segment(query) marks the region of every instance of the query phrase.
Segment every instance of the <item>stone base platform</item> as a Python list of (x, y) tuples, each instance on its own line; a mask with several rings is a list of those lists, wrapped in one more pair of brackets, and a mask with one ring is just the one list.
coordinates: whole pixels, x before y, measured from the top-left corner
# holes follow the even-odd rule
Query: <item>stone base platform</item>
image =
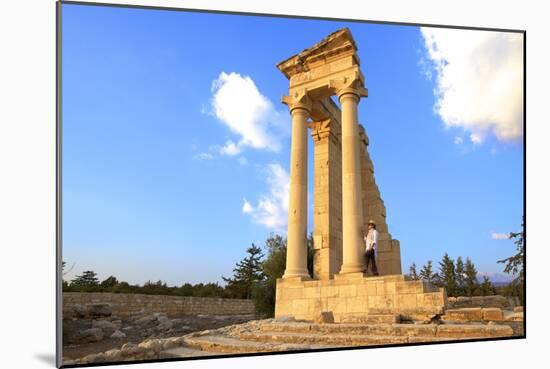
[(443, 342), (476, 339), (486, 339), (519, 336), (509, 324), (522, 322), (506, 321), (496, 324), (470, 322), (446, 324), (356, 323), (322, 324), (296, 321), (290, 318), (256, 320), (211, 330), (194, 332), (183, 336), (160, 339), (149, 339), (138, 344), (128, 343), (117, 349), (91, 355), (71, 361), (64, 361), (64, 365), (130, 361), (147, 359), (170, 358), (204, 357), (230, 354), (328, 349), (337, 347), (372, 346), (429, 342)]
[(399, 314), (401, 320), (426, 321), (437, 315), (442, 314), (447, 306), (447, 298), (445, 290), (419, 280), (407, 280), (404, 275), (392, 275), (367, 277), (362, 273), (337, 274), (332, 280), (313, 280), (301, 278), (282, 278), (277, 280), (276, 295), (275, 317), (291, 316), (299, 320), (313, 320), (323, 312), (332, 313), (335, 322), (348, 322), (355, 319), (360, 321), (363, 316), (366, 320), (369, 315), (392, 314)]

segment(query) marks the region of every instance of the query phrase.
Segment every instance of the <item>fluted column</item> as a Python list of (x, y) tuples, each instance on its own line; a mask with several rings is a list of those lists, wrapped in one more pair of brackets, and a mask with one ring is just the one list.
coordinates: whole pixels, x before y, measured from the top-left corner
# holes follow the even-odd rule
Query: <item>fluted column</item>
[(307, 156), (307, 142), (308, 138), (307, 133), (307, 120), (310, 114), (310, 105), (298, 102), (289, 104), (292, 120), (291, 154), (290, 165), (290, 185), (289, 194), (288, 225), (287, 256), (285, 272), (283, 278), (298, 277), (309, 278), (309, 273), (307, 269)]
[(363, 257), (363, 252), (364, 248), (361, 231), (363, 221), (363, 217), (360, 169), (359, 141), (358, 137), (359, 131), (358, 127), (357, 106), (361, 95), (360, 91), (353, 88), (345, 88), (337, 92), (341, 106), (342, 116), (341, 130), (342, 134), (342, 193), (343, 197), (342, 206), (342, 226), (343, 260), (342, 267), (340, 271), (341, 274), (361, 272), (364, 264)]

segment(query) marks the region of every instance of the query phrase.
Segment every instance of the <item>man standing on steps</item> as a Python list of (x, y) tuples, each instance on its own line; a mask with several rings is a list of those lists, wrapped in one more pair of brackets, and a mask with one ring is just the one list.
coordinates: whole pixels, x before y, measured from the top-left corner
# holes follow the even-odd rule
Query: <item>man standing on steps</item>
[(378, 232), (376, 229), (376, 225), (373, 220), (370, 220), (368, 224), (368, 231), (366, 235), (363, 230), (363, 235), (366, 247), (366, 250), (364, 255), (366, 264), (365, 274), (368, 272), (369, 264), (372, 263), (372, 274), (377, 277), (378, 273), (375, 257), (377, 248), (378, 236)]

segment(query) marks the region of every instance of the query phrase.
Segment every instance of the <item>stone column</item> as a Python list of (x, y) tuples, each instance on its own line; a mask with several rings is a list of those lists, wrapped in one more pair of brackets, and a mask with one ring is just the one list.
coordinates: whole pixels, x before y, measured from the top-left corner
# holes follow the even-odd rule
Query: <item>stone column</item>
[(292, 118), (291, 156), (290, 165), (290, 183), (288, 217), (288, 232), (286, 268), (283, 278), (299, 277), (310, 278), (307, 268), (307, 159), (308, 161), (307, 142), (308, 138), (307, 131), (308, 125), (307, 120), (310, 114), (310, 108), (308, 104), (300, 103), (288, 104), (291, 112)]
[(363, 219), (360, 164), (358, 127), (357, 106), (361, 95), (360, 91), (353, 88), (345, 88), (337, 92), (341, 106), (342, 114), (341, 133), (342, 131), (342, 193), (343, 197), (342, 206), (342, 218), (343, 223), (342, 227), (343, 259), (342, 267), (340, 271), (341, 274), (361, 272), (364, 264), (363, 257), (364, 248), (361, 231), (362, 227)]

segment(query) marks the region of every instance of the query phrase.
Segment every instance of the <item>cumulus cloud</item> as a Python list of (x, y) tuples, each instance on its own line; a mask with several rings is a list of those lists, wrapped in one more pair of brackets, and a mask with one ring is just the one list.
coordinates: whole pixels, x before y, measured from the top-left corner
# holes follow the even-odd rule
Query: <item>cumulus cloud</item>
[(229, 141), (220, 149), (220, 154), (229, 155), (236, 155), (246, 147), (277, 152), (281, 146), (280, 141), (285, 132), (285, 125), (288, 125), (288, 114), (276, 110), (270, 100), (259, 91), (254, 81), (248, 76), (233, 72), (229, 73), (222, 72), (212, 84), (212, 90), (213, 96), (211, 101), (213, 114), (238, 137), (238, 142)]
[(454, 139), (454, 144), (459, 145), (463, 143), (463, 138), (459, 136), (455, 136)]
[(267, 166), (266, 171), (266, 179), (269, 189), (269, 193), (260, 196), (256, 206), (252, 205), (247, 199), (243, 200), (242, 212), (251, 216), (252, 220), (256, 223), (264, 226), (271, 230), (281, 232), (286, 232), (288, 211), (289, 191), (289, 173), (280, 165), (276, 163), (272, 163)]
[(496, 240), (500, 240), (509, 239), (509, 234), (504, 233), (500, 233), (492, 232), (491, 235), (491, 239)]
[(435, 93), (437, 99), (434, 108), (447, 127), (461, 128), (469, 132), (472, 143), (480, 145), (490, 133), (502, 142), (519, 140), (523, 135), (523, 34), (513, 33), (421, 27), (421, 31), (426, 51), (425, 57), (432, 63), (436, 82)]

